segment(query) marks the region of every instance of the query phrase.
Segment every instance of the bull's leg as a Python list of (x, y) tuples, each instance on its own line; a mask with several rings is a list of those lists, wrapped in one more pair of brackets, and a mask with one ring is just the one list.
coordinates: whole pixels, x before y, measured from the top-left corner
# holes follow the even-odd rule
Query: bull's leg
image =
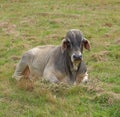
[(16, 67), (16, 69), (12, 77), (16, 79), (16, 80), (20, 80), (23, 76), (24, 78), (24, 71), (26, 74), (26, 70), (28, 67), (26, 59), (26, 56), (23, 56), (19, 62)]
[(87, 83), (89, 81), (88, 77), (88, 73), (86, 72), (81, 82), (83, 83)]
[(81, 74), (77, 76), (76, 81), (74, 84), (87, 83), (89, 79), (88, 78), (88, 73), (86, 72), (85, 74), (81, 75)]
[(51, 83), (59, 83), (60, 82), (52, 71), (54, 71), (50, 69), (52, 68), (47, 68), (44, 70), (43, 77), (43, 78)]

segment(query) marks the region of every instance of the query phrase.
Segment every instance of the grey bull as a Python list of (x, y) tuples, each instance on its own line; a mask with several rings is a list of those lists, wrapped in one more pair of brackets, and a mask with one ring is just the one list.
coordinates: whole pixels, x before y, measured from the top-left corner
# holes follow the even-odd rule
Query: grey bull
[(82, 54), (83, 52), (83, 48), (85, 48), (88, 50), (90, 50), (90, 45), (87, 39), (84, 38), (82, 33), (77, 29), (73, 29), (69, 31), (68, 31), (65, 37), (62, 41), (61, 45), (57, 46), (49, 45), (43, 46), (39, 46), (25, 52), (22, 57), (18, 64), (17, 63), (16, 69), (13, 75), (13, 78), (17, 79), (15, 80), (19, 80), (22, 78), (26, 77), (30, 79), (31, 80), (34, 78), (42, 78), (52, 83), (66, 82), (67, 83), (72, 84), (76, 83), (78, 84), (81, 82), (86, 82), (88, 79), (87, 69), (85, 63), (84, 63)]

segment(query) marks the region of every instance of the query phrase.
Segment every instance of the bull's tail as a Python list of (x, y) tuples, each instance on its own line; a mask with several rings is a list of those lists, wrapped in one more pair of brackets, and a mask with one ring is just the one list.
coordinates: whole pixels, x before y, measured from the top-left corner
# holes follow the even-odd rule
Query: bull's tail
[(28, 74), (29, 70), (26, 59), (26, 56), (23, 56), (19, 62), (16, 67), (16, 69), (12, 77), (13, 78), (17, 79), (15, 80), (19, 80), (24, 77), (25, 77), (26, 74)]

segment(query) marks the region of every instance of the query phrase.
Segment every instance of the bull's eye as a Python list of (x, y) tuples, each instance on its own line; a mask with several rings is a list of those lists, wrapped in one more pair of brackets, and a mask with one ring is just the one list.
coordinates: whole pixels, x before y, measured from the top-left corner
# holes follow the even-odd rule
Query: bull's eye
[(68, 49), (71, 48), (71, 44), (68, 40), (67, 42), (67, 47)]

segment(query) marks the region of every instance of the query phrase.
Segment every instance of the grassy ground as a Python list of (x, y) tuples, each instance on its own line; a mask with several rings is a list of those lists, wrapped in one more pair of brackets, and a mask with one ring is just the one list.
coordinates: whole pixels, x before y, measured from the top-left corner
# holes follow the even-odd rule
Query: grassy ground
[[(99, 0), (58, 0), (60, 1), (52, 0), (0, 0), (0, 117), (120, 117), (120, 9), (120, 0), (107, 0), (103, 1)], [(15, 66), (22, 54), (27, 50), (39, 45), (53, 44), (55, 45), (60, 44), (65, 35), (68, 30), (76, 28), (81, 30), (85, 36), (91, 43), (91, 52), (84, 51), (84, 59), (85, 59), (90, 77), (90, 82), (86, 85), (75, 86), (71, 87), (63, 85), (55, 86), (51, 86), (51, 85), (41, 81), (37, 81), (34, 86), (34, 89), (30, 91), (21, 88), (15, 80), (11, 78), (15, 68)], [(27, 85), (27, 81), (23, 86)]]

